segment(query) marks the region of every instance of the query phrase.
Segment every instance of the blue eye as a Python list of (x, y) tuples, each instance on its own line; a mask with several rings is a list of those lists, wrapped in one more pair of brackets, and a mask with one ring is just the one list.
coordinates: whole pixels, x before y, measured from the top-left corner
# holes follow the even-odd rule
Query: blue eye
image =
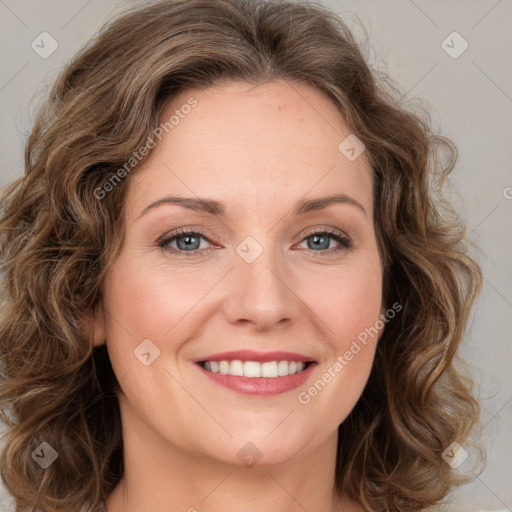
[[(157, 243), (159, 247), (171, 253), (178, 254), (182, 254), (186, 256), (191, 256), (208, 253), (212, 250), (212, 247), (201, 248), (201, 239), (211, 244), (211, 240), (199, 231), (182, 229), (174, 233)], [(337, 251), (349, 249), (352, 245), (351, 241), (347, 236), (336, 230), (322, 230), (309, 233), (304, 237), (300, 243), (307, 241), (307, 249), (313, 252), (330, 254)], [(341, 247), (334, 248), (330, 247), (331, 240), (335, 240)], [(176, 248), (169, 245), (176, 242)]]
[[(340, 248), (334, 248), (330, 247), (330, 240), (334, 239), (342, 246), (341, 249), (347, 249), (351, 247), (351, 242), (348, 237), (340, 234), (336, 231), (325, 230), (323, 231), (316, 231), (307, 235), (301, 243), (308, 241), (307, 248), (316, 252), (318, 248), (323, 251), (327, 251), (331, 252), (340, 250)], [(310, 244), (309, 240), (313, 240)]]
[[(188, 230), (183, 229), (158, 243), (159, 247), (169, 250), (172, 252), (181, 252), (195, 254), (205, 251), (209, 252), (212, 248), (200, 249), (202, 239), (210, 242), (210, 240), (204, 236), (201, 232)], [(177, 242), (177, 248), (171, 247), (168, 245), (175, 241)]]

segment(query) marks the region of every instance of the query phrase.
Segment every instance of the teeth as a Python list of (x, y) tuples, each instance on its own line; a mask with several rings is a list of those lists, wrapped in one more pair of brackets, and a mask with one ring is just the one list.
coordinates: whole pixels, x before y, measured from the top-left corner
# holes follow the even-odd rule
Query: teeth
[(220, 361), (219, 364), (219, 373), (224, 375), (228, 373), (230, 364), (229, 363), (228, 361)]
[(240, 361), (236, 360), (231, 362), (229, 365), (229, 374), (239, 376), (244, 376), (244, 364)]
[(243, 364), (243, 372), (245, 377), (261, 377), (261, 370), (262, 364), (255, 362), (249, 361), (245, 361)]
[(289, 365), (288, 361), (279, 361), (278, 366), (278, 375), (280, 376), (284, 376), (288, 375), (288, 371)]
[(265, 362), (261, 364), (261, 377), (271, 378), (275, 378), (278, 374), (278, 364), (275, 360), (271, 362)]
[(208, 371), (225, 375), (242, 376), (252, 378), (257, 378), (261, 377), (268, 378), (275, 378), (290, 375), (301, 372), (305, 369), (306, 364), (302, 362), (290, 361), (272, 361), (260, 363), (261, 362), (235, 360), (229, 361), (206, 361), (201, 365)]

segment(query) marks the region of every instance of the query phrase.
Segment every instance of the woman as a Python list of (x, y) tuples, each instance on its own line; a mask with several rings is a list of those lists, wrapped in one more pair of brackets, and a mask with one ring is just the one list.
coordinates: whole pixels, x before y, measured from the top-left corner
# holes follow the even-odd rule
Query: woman
[[(466, 254), (464, 228), (440, 194), (442, 179), (452, 168), (457, 154), (451, 142), (430, 132), (428, 123), (399, 105), (388, 82), (372, 72), (346, 25), (326, 9), (309, 3), (221, 0), (159, 1), (116, 18), (64, 69), (37, 118), (26, 148), (26, 174), (3, 191), (0, 244), (5, 292), (0, 329), (3, 381), (0, 395), (8, 428), (2, 459), (2, 478), (21, 510), (109, 512), (189, 510), (345, 511), (420, 511), (437, 504), (462, 480), (459, 465), (479, 417), (479, 406), (455, 360), (470, 311), (482, 286), (479, 265)], [(443, 148), (451, 150), (451, 162), (443, 175), (439, 157)]]

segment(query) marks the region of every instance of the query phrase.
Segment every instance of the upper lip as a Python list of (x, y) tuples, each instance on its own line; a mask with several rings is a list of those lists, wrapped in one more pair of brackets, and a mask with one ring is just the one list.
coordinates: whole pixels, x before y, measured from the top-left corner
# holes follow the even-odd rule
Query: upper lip
[(250, 350), (240, 350), (236, 351), (232, 351), (215, 354), (195, 359), (195, 363), (206, 361), (211, 361), (236, 360), (262, 362), (277, 361), (281, 361), (285, 360), (289, 361), (306, 362), (315, 362), (313, 358), (297, 353), (283, 351), (261, 352)]

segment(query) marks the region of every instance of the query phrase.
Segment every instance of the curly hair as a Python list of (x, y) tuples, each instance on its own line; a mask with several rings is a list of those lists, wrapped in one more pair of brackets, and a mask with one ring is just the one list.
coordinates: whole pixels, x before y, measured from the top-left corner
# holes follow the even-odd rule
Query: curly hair
[[(335, 488), (373, 511), (419, 511), (439, 503), (454, 487), (472, 476), (454, 472), (441, 455), (452, 442), (471, 443), (481, 413), (472, 382), (457, 352), (482, 285), (481, 268), (469, 254), (465, 226), (443, 194), (442, 185), (458, 158), (453, 142), (432, 131), (429, 117), (410, 109), (387, 74), (372, 68), (345, 22), (322, 5), (305, 1), (223, 0), (165, 0), (128, 10), (107, 23), (61, 72), (37, 116), (25, 148), (25, 174), (2, 190), (0, 225), (1, 301), (0, 333), (1, 375), (0, 405), (7, 427), (1, 459), (1, 478), (16, 501), (16, 510), (93, 511), (113, 490), (124, 472), (122, 430), (117, 394), (119, 389), (105, 346), (94, 346), (92, 334), (84, 330), (84, 315), (95, 310), (101, 300), (103, 281), (124, 242), (123, 212), (129, 175), (99, 199), (98, 192), (155, 130), (165, 103), (183, 90), (237, 80), (258, 84), (277, 79), (310, 85), (330, 99), (350, 129), (366, 146), (373, 174), (374, 219), (379, 251), (384, 264), (383, 303), (401, 303), (402, 311), (387, 326), (377, 348), (371, 374), (359, 402), (339, 428)], [(30, 455), (43, 441), (58, 447), (58, 459), (42, 472)], [(445, 149), (449, 157), (447, 165), (442, 162)]]

